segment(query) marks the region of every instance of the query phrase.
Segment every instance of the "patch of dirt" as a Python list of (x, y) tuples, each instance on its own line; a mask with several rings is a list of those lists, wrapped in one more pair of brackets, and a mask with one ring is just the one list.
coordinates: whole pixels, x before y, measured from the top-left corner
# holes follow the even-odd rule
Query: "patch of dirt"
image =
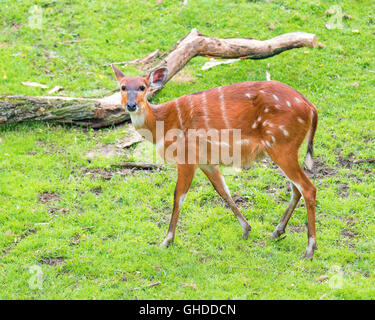
[(3, 257), (4, 256), (6, 255), (19, 244), (19, 242), (28, 236), (32, 234), (35, 234), (37, 231), (33, 229), (29, 229), (24, 233), (19, 236), (20, 237), (15, 237), (14, 242), (7, 248), (2, 250)]
[(348, 169), (352, 168), (353, 164), (352, 160), (351, 160), (348, 158), (343, 158), (342, 154), (341, 156), (340, 154), (337, 159), (341, 167), (346, 168), (350, 168)]
[(91, 192), (97, 195), (101, 194), (103, 191), (101, 186), (100, 186), (90, 189), (90, 193)]
[(133, 171), (132, 169), (122, 168), (116, 169), (110, 170), (112, 169), (107, 169), (87, 168), (82, 168), (82, 173), (84, 176), (87, 175), (91, 177), (91, 179), (94, 179), (99, 177), (106, 180), (109, 180), (116, 175), (119, 176), (123, 176), (132, 175)]
[(48, 266), (53, 266), (53, 267), (64, 264), (65, 260), (65, 258), (61, 257), (51, 258), (47, 257), (40, 260), (40, 263), (50, 265)]
[(45, 193), (39, 194), (39, 201), (43, 203), (43, 204), (47, 204), (51, 202), (60, 201), (61, 199), (61, 198), (60, 194), (47, 192), (43, 192)]
[(350, 239), (356, 238), (354, 237), (358, 235), (358, 233), (350, 229), (342, 229), (341, 231), (341, 235)]
[(352, 227), (356, 225), (359, 222), (354, 219), (355, 218), (349, 217), (340, 217), (341, 220), (344, 221), (347, 226), (351, 228)]
[(288, 226), (288, 230), (292, 233), (299, 233), (306, 232), (307, 230), (306, 226), (304, 225), (300, 225), (294, 226), (296, 225), (290, 225), (292, 226)]
[(312, 170), (307, 170), (309, 169), (305, 168), (305, 171), (309, 178), (317, 179), (322, 178), (324, 178), (328, 176), (333, 176), (334, 178), (337, 174), (336, 170), (332, 168), (326, 167), (325, 163), (320, 159), (315, 157), (314, 161), (313, 168)]
[(347, 198), (349, 195), (349, 191), (348, 193), (349, 187), (349, 186), (345, 184), (340, 184), (336, 187), (338, 187), (340, 196), (343, 198)]
[[(232, 198), (237, 206), (240, 207), (245, 208), (245, 209), (250, 207), (251, 205), (249, 201), (250, 200), (248, 200), (242, 196), (235, 192), (232, 196)], [(226, 203), (226, 207), (229, 208), (229, 207)]]

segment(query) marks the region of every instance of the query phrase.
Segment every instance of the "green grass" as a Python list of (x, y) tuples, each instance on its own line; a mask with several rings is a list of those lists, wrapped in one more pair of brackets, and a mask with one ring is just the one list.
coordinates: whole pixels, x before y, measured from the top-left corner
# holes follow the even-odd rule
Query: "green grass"
[[(253, 228), (247, 241), (241, 239), (241, 229), (233, 215), (222, 203), (202, 173), (197, 173), (181, 213), (175, 244), (166, 250), (158, 247), (167, 231), (171, 209), (176, 173), (172, 167), (157, 172), (137, 171), (124, 176), (116, 174), (109, 180), (86, 174), (84, 168), (104, 170), (124, 159), (100, 158), (88, 163), (84, 154), (102, 144), (116, 144), (124, 135), (126, 126), (97, 131), (37, 123), (0, 126), (0, 299), (79, 299), (363, 299), (375, 299), (374, 265), (375, 261), (375, 171), (373, 163), (356, 164), (349, 168), (344, 165), (345, 160), (374, 157), (375, 99), (375, 62), (374, 58), (375, 4), (371, 1), (240, 1), (190, 1), (184, 9), (180, 1), (164, 0), (162, 5), (156, 7), (156, 1), (88, 1), (87, 5), (79, 1), (37, 1), (43, 12), (42, 29), (29, 28), (29, 9), (36, 1), (2, 1), (0, 6), (0, 92), (33, 95), (46, 94), (46, 90), (22, 86), (20, 81), (32, 81), (65, 87), (63, 94), (73, 96), (99, 96), (117, 87), (111, 68), (103, 65), (111, 62), (139, 58), (158, 48), (164, 52), (194, 27), (208, 35), (222, 37), (250, 37), (265, 39), (287, 32), (302, 31), (314, 33), (326, 47), (322, 49), (295, 49), (266, 60), (248, 60), (203, 71), (199, 70), (207, 58), (194, 58), (184, 69), (196, 79), (188, 83), (169, 82), (153, 102), (161, 102), (188, 93), (226, 84), (251, 80), (265, 80), (265, 71), (269, 69), (272, 79), (284, 82), (301, 92), (318, 107), (320, 120), (315, 141), (315, 154), (326, 173), (312, 180), (318, 186), (317, 215), (318, 250), (312, 262), (301, 259), (307, 243), (306, 231), (299, 232), (307, 221), (304, 205), (299, 206), (292, 217), (284, 240), (277, 242), (268, 239), (288, 203), (289, 195), (285, 180), (274, 167), (257, 164), (250, 170), (226, 177), (230, 191), (246, 198), (247, 206), (241, 210)], [(330, 19), (323, 13), (335, 3), (353, 18), (343, 20), (343, 29), (327, 30), (323, 25)], [(128, 152), (126, 158), (133, 160), (151, 153), (151, 145), (142, 144)], [(53, 202), (41, 203), (39, 194), (56, 194)], [(342, 277), (341, 287), (332, 286), (335, 277)], [(128, 74), (138, 74), (137, 69), (122, 68)], [(162, 283), (153, 287), (145, 287), (156, 280)], [(320, 276), (328, 276), (326, 281), (317, 281)], [(272, 22), (274, 30), (267, 28)]]

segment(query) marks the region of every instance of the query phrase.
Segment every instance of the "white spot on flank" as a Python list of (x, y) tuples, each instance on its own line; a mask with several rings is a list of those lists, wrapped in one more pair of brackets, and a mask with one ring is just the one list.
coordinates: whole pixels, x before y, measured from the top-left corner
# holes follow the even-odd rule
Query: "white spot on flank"
[(282, 108), (278, 103), (277, 105), (276, 103), (275, 108), (279, 109), (283, 109)]
[(288, 101), (286, 101), (288, 107), (291, 107), (291, 103)]
[(286, 136), (289, 136), (289, 132), (286, 130), (284, 125), (280, 125), (279, 128), (284, 132), (282, 133)]
[(179, 105), (178, 99), (176, 99), (175, 102), (176, 107), (179, 120), (180, 125), (180, 129), (183, 129), (183, 124), (182, 120), (181, 111)]
[(302, 101), (299, 99), (300, 98), (295, 97), (295, 101), (298, 103)]
[(244, 94), (249, 98), (251, 98), (251, 94), (249, 93)]
[(264, 112), (267, 113), (269, 110), (269, 108), (265, 108)]
[(257, 126), (257, 122), (254, 122), (252, 126), (252, 127), (254, 130)]
[(297, 118), (298, 122), (303, 123), (305, 123), (305, 121), (301, 118), (299, 117)]
[(275, 143), (276, 141), (275, 137), (273, 136), (271, 136), (272, 142)]
[(265, 93), (265, 91), (264, 90), (260, 90), (261, 93)]
[(250, 144), (250, 141), (252, 140), (248, 139), (244, 139), (237, 142), (244, 145), (246, 145)]
[(257, 119), (257, 121), (261, 121), (261, 117), (260, 115)]
[(271, 145), (269, 141), (265, 141), (266, 145), (269, 147), (271, 147)]
[(271, 134), (273, 132), (269, 130), (266, 131), (267, 134)]
[(273, 94), (273, 98), (277, 101), (279, 101), (279, 99), (277, 95)]
[(224, 121), (226, 128), (229, 128), (228, 118), (227, 117), (225, 105), (225, 101), (224, 94), (221, 86), (220, 88), (219, 86), (218, 91), (219, 91), (220, 107), (222, 113), (222, 117)]
[(271, 123), (268, 124), (269, 127), (273, 127), (274, 125)]

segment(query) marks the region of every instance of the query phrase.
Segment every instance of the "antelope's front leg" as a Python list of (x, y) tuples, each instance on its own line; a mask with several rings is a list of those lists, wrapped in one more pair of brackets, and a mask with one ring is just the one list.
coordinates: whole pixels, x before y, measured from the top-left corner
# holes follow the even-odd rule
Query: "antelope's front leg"
[(173, 242), (179, 214), (182, 204), (188, 191), (190, 187), (195, 173), (196, 167), (195, 165), (178, 164), (178, 172), (177, 183), (175, 188), (174, 197), (174, 205), (170, 223), (169, 228), (167, 235), (161, 245), (166, 247)]

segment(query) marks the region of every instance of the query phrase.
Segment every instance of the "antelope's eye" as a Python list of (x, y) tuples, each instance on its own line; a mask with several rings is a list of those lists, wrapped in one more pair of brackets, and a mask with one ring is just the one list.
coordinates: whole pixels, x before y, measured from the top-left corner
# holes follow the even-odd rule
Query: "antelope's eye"
[(126, 90), (126, 86), (124, 84), (122, 87), (121, 85), (121, 90), (124, 91)]
[(140, 91), (144, 91), (145, 90), (145, 86), (140, 86), (139, 89)]

